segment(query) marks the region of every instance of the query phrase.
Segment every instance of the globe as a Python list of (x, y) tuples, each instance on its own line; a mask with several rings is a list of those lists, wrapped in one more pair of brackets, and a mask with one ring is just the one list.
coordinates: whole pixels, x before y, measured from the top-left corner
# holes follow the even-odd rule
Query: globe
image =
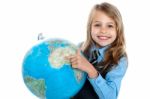
[(23, 80), (28, 89), (36, 96), (41, 99), (69, 99), (75, 95), (81, 89), (85, 82), (86, 78), (86, 73), (81, 71), (77, 69), (73, 69), (70, 63), (70, 61), (65, 58), (67, 56), (76, 54), (78, 47), (72, 43), (66, 40), (56, 38), (58, 39), (49, 39), (42, 42), (33, 46), (25, 55), (23, 62), (22, 69)]

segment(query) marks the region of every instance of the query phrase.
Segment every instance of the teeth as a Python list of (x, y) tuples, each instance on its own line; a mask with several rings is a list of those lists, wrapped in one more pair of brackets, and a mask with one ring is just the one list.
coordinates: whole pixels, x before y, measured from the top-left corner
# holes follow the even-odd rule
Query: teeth
[(105, 40), (109, 38), (105, 36), (99, 36), (100, 39)]

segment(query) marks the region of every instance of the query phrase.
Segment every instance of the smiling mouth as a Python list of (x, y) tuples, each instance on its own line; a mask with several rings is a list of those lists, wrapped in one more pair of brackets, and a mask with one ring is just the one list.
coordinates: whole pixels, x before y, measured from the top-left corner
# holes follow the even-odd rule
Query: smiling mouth
[(112, 37), (106, 36), (98, 36), (97, 35), (98, 39), (103, 40), (107, 40)]

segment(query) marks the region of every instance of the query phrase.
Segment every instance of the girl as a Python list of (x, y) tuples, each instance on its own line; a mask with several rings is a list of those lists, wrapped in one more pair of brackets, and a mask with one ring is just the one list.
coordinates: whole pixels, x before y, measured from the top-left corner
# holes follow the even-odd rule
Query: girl
[(122, 19), (120, 13), (116, 7), (108, 3), (101, 3), (103, 4), (98, 4), (94, 6), (90, 14), (87, 26), (87, 38), (85, 42), (81, 45), (81, 49), (85, 57), (84, 57), (80, 54), (80, 50), (78, 50), (77, 54), (68, 56), (67, 59), (69, 59), (71, 63), (73, 68), (76, 68), (81, 70), (87, 73), (88, 75), (87, 79), (83, 87), (80, 91), (74, 98), (75, 99), (117, 99), (122, 79), (125, 74), (127, 67), (127, 57), (125, 49), (125, 46), (124, 31)]

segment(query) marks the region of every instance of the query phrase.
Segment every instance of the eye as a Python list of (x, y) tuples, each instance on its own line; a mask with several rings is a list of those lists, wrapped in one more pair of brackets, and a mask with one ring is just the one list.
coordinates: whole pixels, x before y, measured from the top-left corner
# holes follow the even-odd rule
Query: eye
[(113, 28), (115, 26), (111, 25), (108, 25), (108, 28)]
[(94, 27), (100, 27), (102, 25), (100, 24), (94, 24)]

